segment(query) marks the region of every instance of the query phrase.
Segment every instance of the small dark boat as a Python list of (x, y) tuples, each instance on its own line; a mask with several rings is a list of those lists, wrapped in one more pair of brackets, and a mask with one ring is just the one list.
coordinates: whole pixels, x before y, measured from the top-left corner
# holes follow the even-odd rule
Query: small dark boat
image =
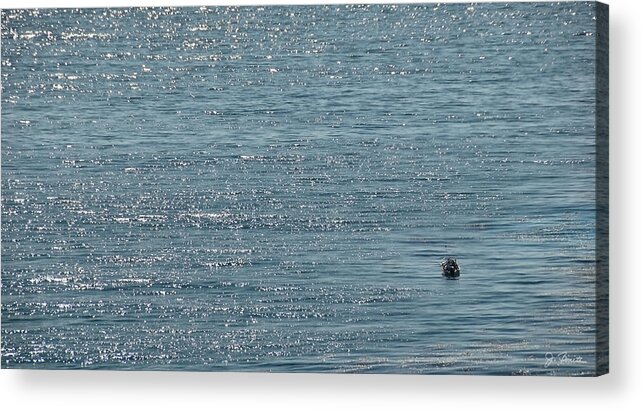
[(447, 258), (442, 259), (441, 263), (442, 271), (443, 276), (449, 279), (455, 279), (459, 278), (460, 274), (460, 268), (457, 262), (454, 258), (447, 257)]

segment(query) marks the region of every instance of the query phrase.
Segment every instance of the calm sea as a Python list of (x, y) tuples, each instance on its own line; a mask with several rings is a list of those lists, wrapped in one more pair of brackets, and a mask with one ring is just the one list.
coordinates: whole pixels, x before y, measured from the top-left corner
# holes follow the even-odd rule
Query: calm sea
[[(595, 373), (595, 4), (559, 3), (174, 8), (2, 10), (2, 351), (1, 366), (7, 368), (227, 371), (589, 375)], [(461, 266), (461, 280), (443, 280), (439, 263), (443, 256), (456, 256)]]

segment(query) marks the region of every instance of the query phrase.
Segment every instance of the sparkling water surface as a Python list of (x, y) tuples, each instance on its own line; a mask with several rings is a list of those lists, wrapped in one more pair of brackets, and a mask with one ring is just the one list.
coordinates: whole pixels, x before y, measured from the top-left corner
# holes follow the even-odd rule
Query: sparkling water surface
[[(489, 3), (481, 4), (2, 10), (2, 368), (235, 371), (589, 375), (595, 373), (595, 12), (594, 3)], [(448, 254), (459, 258), (461, 280), (444, 280), (440, 274), (440, 259)]]

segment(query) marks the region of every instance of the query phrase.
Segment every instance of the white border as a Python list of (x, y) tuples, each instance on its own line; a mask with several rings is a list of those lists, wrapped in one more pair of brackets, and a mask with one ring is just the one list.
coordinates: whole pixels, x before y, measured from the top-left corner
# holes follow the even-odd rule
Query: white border
[[(636, 314), (642, 312), (640, 292), (642, 272), (636, 268), (636, 254), (640, 248), (639, 176), (642, 175), (640, 144), (642, 134), (639, 118), (642, 108), (640, 80), (640, 43), (642, 39), (641, 2), (634, 0), (610, 0), (610, 7), (610, 146), (611, 284), (610, 289), (611, 347), (611, 374), (598, 378), (415, 376), (288, 374), (78, 371), (40, 371), (0, 370), (0, 406), (11, 409), (39, 407), (48, 409), (181, 408), (199, 407), (242, 408), (253, 405), (262, 409), (314, 408), (331, 409), (336, 407), (371, 408), (423, 408), (512, 409), (608, 409), (631, 408), (631, 403), (639, 403), (642, 367), (640, 356), (640, 321)], [(97, 7), (170, 5), (177, 6), (208, 5), (311, 4), (321, 1), (246, 0), (236, 1), (188, 0), (3, 0), (2, 8), (29, 7)], [(363, 3), (367, 1), (329, 1), (322, 3)]]

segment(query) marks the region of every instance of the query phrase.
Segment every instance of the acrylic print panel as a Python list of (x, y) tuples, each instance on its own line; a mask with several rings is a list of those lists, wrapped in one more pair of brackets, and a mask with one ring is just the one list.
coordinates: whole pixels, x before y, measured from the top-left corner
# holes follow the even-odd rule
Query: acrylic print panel
[(598, 375), (608, 371), (608, 8), (595, 2), (548, 3), (421, 4), (2, 10), (2, 368), (520, 375)]

